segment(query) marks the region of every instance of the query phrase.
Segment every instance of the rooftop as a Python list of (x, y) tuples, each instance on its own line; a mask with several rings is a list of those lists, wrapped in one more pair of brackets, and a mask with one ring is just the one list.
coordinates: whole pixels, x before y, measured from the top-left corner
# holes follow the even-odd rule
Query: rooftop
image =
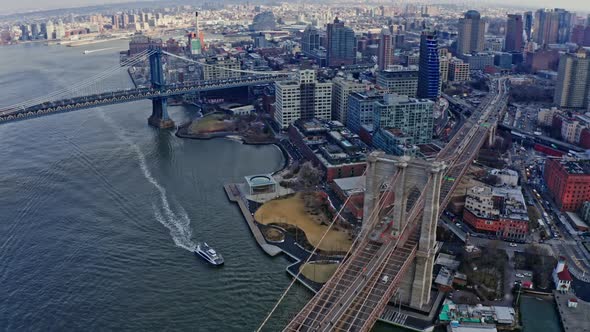
[(353, 194), (360, 193), (364, 193), (366, 186), (365, 176), (359, 176), (357, 177), (351, 177), (334, 179), (334, 183), (344, 192), (349, 196)]
[(590, 163), (587, 162), (571, 161), (561, 159), (560, 163), (564, 169), (565, 169), (568, 174), (579, 175), (589, 175), (590, 173)]
[(245, 178), (250, 187), (255, 187), (273, 185), (277, 184), (276, 183), (271, 174), (261, 174), (257, 175), (245, 176)]

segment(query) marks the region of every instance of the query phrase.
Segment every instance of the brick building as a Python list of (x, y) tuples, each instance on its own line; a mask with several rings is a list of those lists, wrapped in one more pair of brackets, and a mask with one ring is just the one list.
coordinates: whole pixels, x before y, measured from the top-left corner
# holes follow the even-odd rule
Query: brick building
[(366, 155), (369, 150), (368, 146), (360, 140), (359, 136), (353, 133), (338, 122), (334, 121), (324, 121), (316, 119), (306, 120), (301, 119), (297, 121), (289, 127), (288, 134), (291, 141), (306, 159), (311, 161), (316, 167), (320, 167), (325, 172), (325, 180), (330, 182), (338, 178), (342, 178), (359, 176), (363, 174), (366, 167)]
[(548, 159), (545, 163), (544, 176), (545, 182), (554, 199), (561, 211), (576, 211), (580, 209), (585, 201), (590, 201), (590, 163), (586, 162), (559, 160), (561, 159)]
[(468, 223), (479, 232), (494, 234), (502, 239), (517, 241), (524, 241), (528, 232), (528, 224), (529, 220), (525, 201), (520, 188), (504, 187), (494, 187), (484, 186), (471, 188), (467, 194), (463, 216), (464, 221)]

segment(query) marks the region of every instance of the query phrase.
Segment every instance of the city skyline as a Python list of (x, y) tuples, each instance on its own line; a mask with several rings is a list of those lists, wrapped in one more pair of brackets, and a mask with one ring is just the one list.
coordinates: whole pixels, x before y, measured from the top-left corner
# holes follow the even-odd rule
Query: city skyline
[[(128, 3), (139, 3), (143, 2), (148, 3), (152, 2), (161, 6), (162, 3), (154, 0), (60, 0), (54, 1), (20, 0), (22, 1), (5, 3), (0, 10), (0, 15), (8, 15), (18, 13), (36, 12), (38, 11), (76, 8), (99, 5), (118, 5)], [(514, 8), (561, 8), (578, 11), (581, 13), (586, 13), (590, 11), (583, 3), (575, 0), (566, 0), (560, 1), (559, 5), (555, 5), (553, 1), (547, 0), (536, 1), (530, 0), (525, 0), (520, 2), (516, 5), (511, 1), (506, 0), (476, 1), (472, 0), (459, 2), (455, 0), (445, 0), (432, 3), (443, 4), (459, 3), (476, 7), (484, 7), (486, 3), (493, 4), (507, 5)], [(374, 5), (380, 5), (377, 1)], [(331, 4), (331, 2), (326, 2), (326, 4)]]

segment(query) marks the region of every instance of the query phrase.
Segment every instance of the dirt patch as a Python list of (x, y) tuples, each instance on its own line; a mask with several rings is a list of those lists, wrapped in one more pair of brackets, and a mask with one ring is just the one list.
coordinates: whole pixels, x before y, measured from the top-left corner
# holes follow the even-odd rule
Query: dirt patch
[(287, 198), (271, 200), (262, 205), (256, 212), (254, 216), (259, 223), (267, 225), (274, 224), (283, 224), (295, 226), (303, 231), (307, 240), (313, 246), (317, 246), (321, 251), (338, 252), (347, 252), (352, 243), (348, 231), (340, 229), (337, 230), (333, 228), (327, 233), (319, 246), (320, 240), (328, 228), (326, 225), (319, 224), (317, 220), (325, 220), (309, 213), (301, 194), (296, 194)]

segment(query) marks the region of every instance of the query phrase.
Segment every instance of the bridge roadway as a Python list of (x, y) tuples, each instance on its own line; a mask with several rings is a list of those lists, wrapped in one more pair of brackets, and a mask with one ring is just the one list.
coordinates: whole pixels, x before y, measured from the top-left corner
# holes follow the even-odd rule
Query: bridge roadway
[[(410, 211), (408, 221), (400, 238), (395, 240), (382, 236), (380, 240), (369, 239), (369, 232), (360, 235), (361, 239), (355, 250), (334, 275), (286, 327), (284, 331), (368, 331), (372, 326), (398, 288), (402, 278), (415, 257), (418, 248), (419, 228), (422, 212), (421, 207), (425, 198), (421, 196), (408, 204)], [(505, 111), (507, 86), (505, 79), (499, 79), (494, 84), (490, 94), (437, 157), (437, 161), (444, 161), (449, 166), (446, 170), (441, 188), (440, 206), (444, 207), (449, 202), (452, 193), (486, 139), (491, 124), (495, 125), (500, 113)], [(368, 228), (373, 228), (375, 221), (370, 221)]]
[(150, 88), (142, 88), (130, 89), (91, 95), (42, 103), (22, 108), (8, 109), (0, 110), (0, 124), (8, 122), (21, 120), (48, 115), (114, 104), (130, 102), (144, 99), (148, 99), (181, 95), (189, 93), (240, 87), (259, 84), (266, 84), (286, 78), (288, 74), (282, 75), (250, 76), (224, 79), (220, 80), (213, 80), (190, 82), (168, 85), (160, 89)]

